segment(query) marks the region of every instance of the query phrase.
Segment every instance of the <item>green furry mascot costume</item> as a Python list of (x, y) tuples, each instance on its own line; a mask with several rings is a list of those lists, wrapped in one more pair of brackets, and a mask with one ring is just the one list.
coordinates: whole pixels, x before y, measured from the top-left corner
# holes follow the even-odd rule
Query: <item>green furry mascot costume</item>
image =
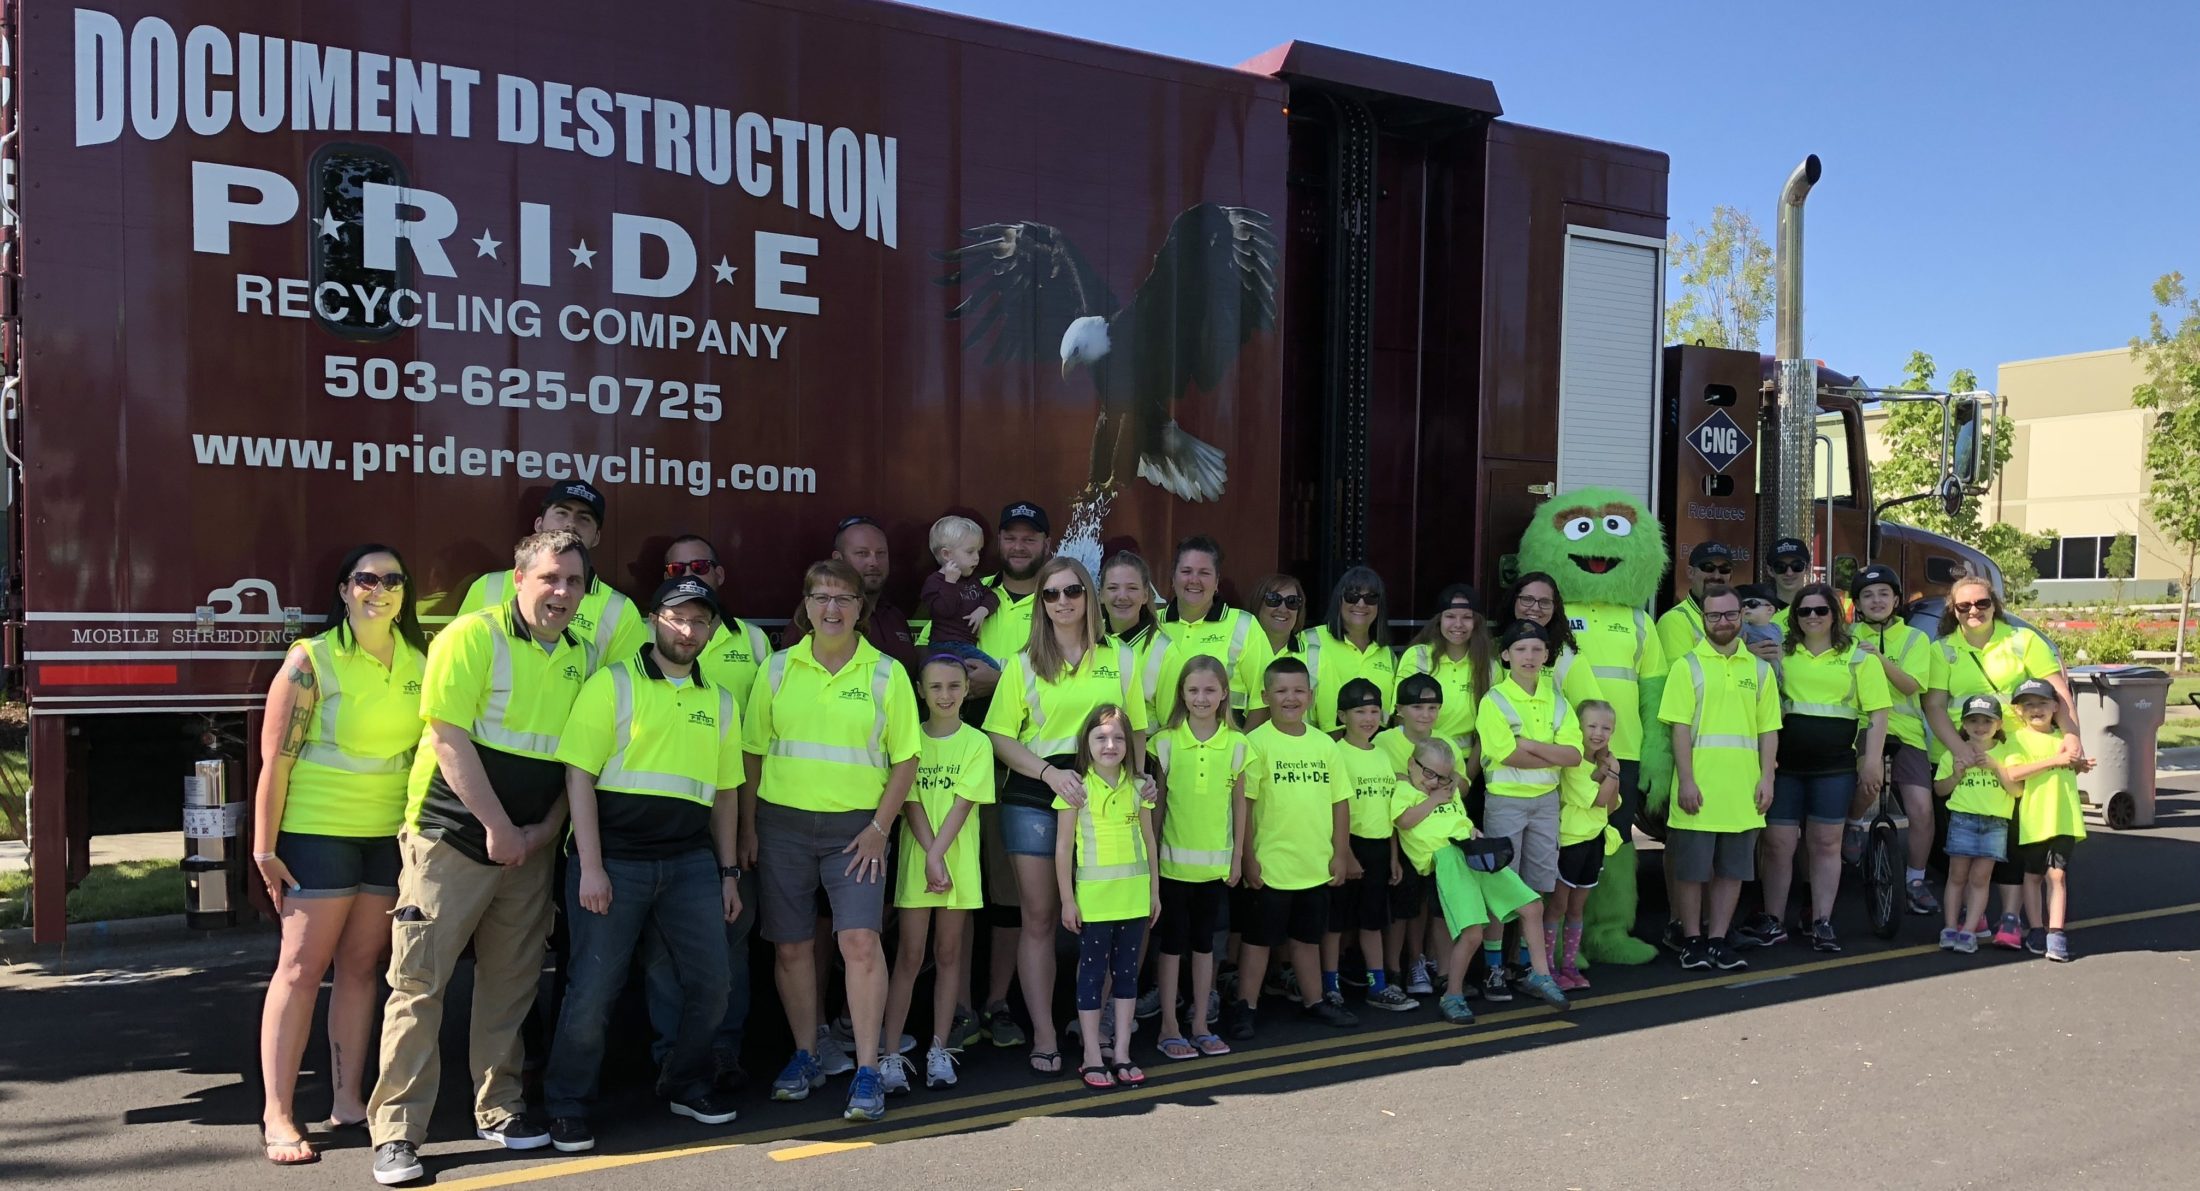
[(1624, 492), (1604, 488), (1583, 488), (1554, 496), (1537, 508), (1518, 551), (1521, 572), (1542, 571), (1555, 577), (1568, 612), (1582, 663), (1590, 664), (1607, 701), (1614, 705), (1617, 725), (1611, 746), (1622, 767), (1622, 806), (1611, 815), (1623, 846), (1609, 858), (1585, 909), (1582, 958), (1624, 966), (1647, 963), (1655, 957), (1656, 947), (1632, 936), (1637, 910), (1636, 853), (1629, 833), (1636, 812), (1645, 802), (1661, 811), (1671, 791), (1672, 743), (1657, 716), (1669, 668), (1648, 607), (1664, 579), (1669, 561), (1663, 531), (1654, 514)]

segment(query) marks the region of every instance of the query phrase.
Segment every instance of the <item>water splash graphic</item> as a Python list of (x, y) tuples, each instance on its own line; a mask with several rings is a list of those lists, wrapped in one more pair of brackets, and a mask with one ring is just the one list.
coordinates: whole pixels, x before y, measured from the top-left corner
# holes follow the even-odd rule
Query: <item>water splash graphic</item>
[(1096, 489), (1088, 488), (1074, 501), (1056, 553), (1080, 561), (1097, 582), (1102, 560), (1102, 531), (1105, 519), (1115, 503), (1118, 490), (1112, 485)]

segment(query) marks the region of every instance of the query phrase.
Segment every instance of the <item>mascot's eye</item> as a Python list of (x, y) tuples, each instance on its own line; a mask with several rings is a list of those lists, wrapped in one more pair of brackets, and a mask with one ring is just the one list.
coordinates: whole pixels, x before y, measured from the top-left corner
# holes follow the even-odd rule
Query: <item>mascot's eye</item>
[(1594, 525), (1593, 521), (1587, 517), (1577, 517), (1566, 522), (1562, 528), (1562, 532), (1570, 540), (1578, 541), (1586, 537), (1592, 532)]
[(1623, 537), (1630, 535), (1632, 530), (1632, 522), (1624, 516), (1613, 514), (1607, 514), (1603, 520), (1603, 527), (1606, 532), (1614, 536)]

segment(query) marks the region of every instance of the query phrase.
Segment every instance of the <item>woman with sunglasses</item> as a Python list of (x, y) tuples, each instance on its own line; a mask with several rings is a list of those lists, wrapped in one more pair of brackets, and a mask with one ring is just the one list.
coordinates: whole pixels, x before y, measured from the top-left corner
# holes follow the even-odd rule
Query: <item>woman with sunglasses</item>
[(282, 942), (262, 1015), (263, 1141), (267, 1160), (284, 1166), (318, 1159), (295, 1122), (295, 1088), (322, 977), (334, 966), (328, 1025), (333, 1102), (328, 1128), (360, 1126), (366, 1117), (363, 1078), (370, 1034), (381, 1005), (376, 995), (391, 936), (388, 916), (395, 903), (400, 863), (396, 839), (404, 814), (411, 761), (422, 734), (420, 712), (425, 646), (402, 558), (390, 547), (372, 543), (350, 550), (337, 569), (327, 631), (291, 646), (267, 697), (254, 816), (254, 861), (281, 922)]
[[(2068, 680), (2051, 646), (2036, 631), (2010, 622), (1986, 578), (1968, 574), (1955, 580), (1949, 591), (1932, 654), (1932, 671), (1923, 702), (1927, 726), (1942, 747), (1962, 764), (1976, 768), (1987, 763), (1983, 751), (1965, 741), (1948, 711), (1976, 694), (1992, 694), (2008, 705), (2010, 693), (2028, 678), (2046, 681), (2057, 693), (2056, 724), (2066, 734), (2081, 741)], [(2035, 922), (2027, 935), (2021, 914), (2022, 872), (2018, 863), (1997, 862), (1993, 875), (2003, 913), (1991, 939), (1996, 946), (2045, 954), (2045, 925)], [(2018, 850), (2013, 836), (2003, 854), (2015, 858)], [(1963, 924), (1983, 935), (1984, 924)], [(2009, 720), (2012, 734), (2019, 721)]]
[[(1325, 656), (1313, 634), (1305, 630), (1305, 598), (1303, 588), (1297, 579), (1287, 574), (1273, 573), (1260, 578), (1253, 587), (1246, 609), (1262, 632), (1268, 648), (1267, 660), (1289, 656), (1307, 665), (1311, 685), (1316, 690), (1315, 702), (1308, 710), (1307, 723), (1323, 731), (1330, 731), (1321, 721), (1319, 691), (1320, 675)], [(1269, 715), (1264, 707), (1248, 712), (1245, 723), (1248, 731), (1266, 721)]]
[(1736, 933), (1744, 944), (1771, 945), (1787, 938), (1785, 923), (1798, 839), (1806, 844), (1810, 892), (1809, 941), (1816, 952), (1841, 951), (1829, 919), (1840, 880), (1842, 832), (1854, 803), (1876, 801), (1883, 781), (1882, 757), (1892, 699), (1884, 672), (1873, 653), (1857, 647), (1840, 612), (1838, 595), (1829, 584), (1816, 582), (1801, 587), (1790, 605), (1779, 680), (1785, 702), (1772, 801), (1760, 841), (1758, 869), (1762, 884), (1764, 908)]
[[(1546, 630), (1550, 660), (1544, 668), (1570, 706), (1577, 708), (1586, 700), (1606, 698), (1591, 666), (1582, 661), (1573, 634), (1573, 625), (1554, 579), (1544, 572), (1530, 572), (1517, 579), (1498, 611), (1513, 620), (1529, 621)], [(1503, 665), (1493, 659), (1492, 674), (1494, 682)]]
[(1083, 805), (1086, 783), (1075, 765), (1080, 730), (1095, 709), (1109, 704), (1125, 707), (1130, 723), (1130, 771), (1143, 773), (1148, 722), (1145, 701), (1138, 697), (1134, 648), (1106, 637), (1100, 601), (1083, 563), (1058, 555), (1041, 566), (1036, 580), (1040, 613), (1034, 616), (1026, 649), (1004, 660), (999, 684), (982, 726), (992, 738), (996, 760), (1010, 772), (999, 798), (999, 829), (1014, 869), (1021, 913), (1016, 969), (1032, 1024), (1030, 1065), (1035, 1074), (1055, 1074), (1062, 1070), (1053, 1006), (1056, 969), (1055, 942), (1061, 907), (1055, 862), (1058, 796), (1073, 806)]
[(1386, 588), (1380, 576), (1370, 568), (1356, 566), (1344, 572), (1333, 589), (1323, 621), (1307, 633), (1309, 652), (1320, 656), (1321, 666), (1316, 678), (1312, 723), (1323, 731), (1336, 732), (1341, 725), (1337, 709), (1339, 693), (1354, 678), (1367, 678), (1382, 692), (1385, 721), (1394, 709), (1397, 680), (1397, 655), (1390, 643)]
[(1439, 593), (1434, 612), (1408, 644), (1398, 662), (1396, 672), (1400, 683), (1415, 674), (1428, 674), (1442, 686), (1443, 697), (1433, 732), (1453, 744), (1464, 754), (1470, 755), (1477, 710), (1497, 671), (1495, 653), (1479, 603), (1479, 594), (1470, 584), (1450, 584)]

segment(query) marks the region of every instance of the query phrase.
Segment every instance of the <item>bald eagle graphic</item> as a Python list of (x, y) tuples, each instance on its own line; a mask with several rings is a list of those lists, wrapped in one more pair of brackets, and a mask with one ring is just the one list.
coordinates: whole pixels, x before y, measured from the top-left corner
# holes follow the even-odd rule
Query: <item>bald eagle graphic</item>
[(964, 349), (985, 345), (985, 364), (1041, 358), (1041, 352), (1058, 351), (1063, 378), (1081, 367), (1091, 375), (1099, 406), (1086, 487), (1077, 505), (1105, 511), (1135, 456), (1136, 475), (1189, 502), (1219, 499), (1227, 479), (1224, 452), (1182, 430), (1173, 409), (1191, 390), (1214, 391), (1248, 340), (1276, 324), (1276, 244), (1267, 214), (1248, 208), (1203, 202), (1177, 215), (1143, 282), (1124, 305), (1061, 229), (1037, 222), (991, 223), (965, 230), (963, 247), (934, 255), (953, 266), (940, 284), (962, 287), (962, 299), (946, 316), (967, 326)]

